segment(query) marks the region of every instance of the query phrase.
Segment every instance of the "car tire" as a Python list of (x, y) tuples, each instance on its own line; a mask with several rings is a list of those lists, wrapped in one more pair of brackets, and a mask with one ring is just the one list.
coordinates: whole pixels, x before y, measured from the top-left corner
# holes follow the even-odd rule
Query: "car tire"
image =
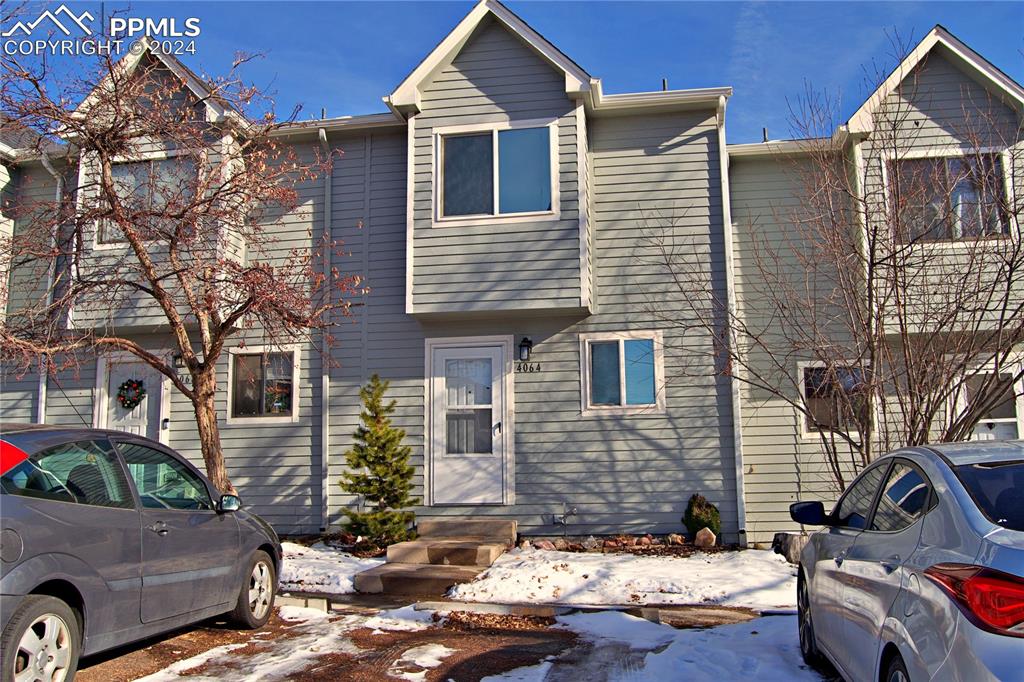
[(910, 677), (904, 661), (899, 653), (895, 653), (888, 663), (883, 682), (910, 682)]
[(798, 629), (801, 654), (806, 664), (814, 668), (820, 668), (824, 662), (824, 658), (817, 645), (810, 606), (809, 595), (809, 590), (803, 570), (801, 569), (798, 575), (797, 589), (798, 593)]
[(267, 623), (273, 610), (277, 583), (274, 563), (268, 554), (261, 550), (256, 550), (250, 560), (239, 593), (236, 605), (230, 616), (231, 621), (242, 629), (258, 629)]
[(72, 609), (62, 600), (46, 595), (29, 595), (24, 598), (11, 617), (0, 638), (0, 657), (3, 667), (0, 679), (4, 682), (13, 682), (17, 676), (35, 668), (34, 677), (61, 682), (74, 679), (81, 649), (81, 633), (78, 619)]

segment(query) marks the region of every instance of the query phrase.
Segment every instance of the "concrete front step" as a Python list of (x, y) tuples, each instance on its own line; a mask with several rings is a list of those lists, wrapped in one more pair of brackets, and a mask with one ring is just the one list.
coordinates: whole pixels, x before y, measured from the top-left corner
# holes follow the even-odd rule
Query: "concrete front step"
[(517, 537), (517, 522), (513, 520), (494, 520), (475, 518), (454, 518), (452, 519), (425, 519), (417, 522), (417, 532), (421, 540), (445, 539), (476, 540), (505, 543), (508, 547), (514, 545)]
[(398, 543), (387, 547), (387, 562), (392, 563), (447, 565), (488, 567), (505, 551), (506, 545), (502, 542), (484, 542), (460, 539), (420, 539), (420, 540)]
[(384, 593), (388, 594), (440, 596), (445, 594), (452, 586), (473, 580), (484, 569), (477, 567), (442, 565), (391, 563), (386, 563), (354, 575), (354, 585), (357, 592), (375, 594)]

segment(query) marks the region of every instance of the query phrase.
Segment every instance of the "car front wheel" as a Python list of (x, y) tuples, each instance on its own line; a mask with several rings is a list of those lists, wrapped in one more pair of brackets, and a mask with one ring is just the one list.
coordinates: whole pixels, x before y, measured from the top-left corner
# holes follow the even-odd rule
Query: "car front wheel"
[(3, 682), (28, 681), (63, 682), (74, 678), (80, 652), (81, 639), (78, 621), (74, 613), (66, 603), (54, 597), (43, 595), (29, 595), (19, 605), (0, 638), (0, 657), (3, 667), (1, 678)]
[(889, 662), (884, 680), (887, 682), (910, 682), (910, 678), (903, 660), (901, 656), (897, 652)]
[(277, 582), (274, 564), (269, 555), (259, 549), (253, 555), (249, 563), (249, 567), (239, 593), (236, 606), (231, 615), (231, 620), (241, 627), (248, 629), (256, 629), (262, 627), (269, 619), (273, 607)]
[(818, 667), (823, 663), (823, 658), (817, 646), (809, 600), (809, 590), (805, 576), (802, 569), (799, 574), (797, 587), (798, 595), (798, 616), (799, 638), (802, 657), (806, 663), (812, 667)]

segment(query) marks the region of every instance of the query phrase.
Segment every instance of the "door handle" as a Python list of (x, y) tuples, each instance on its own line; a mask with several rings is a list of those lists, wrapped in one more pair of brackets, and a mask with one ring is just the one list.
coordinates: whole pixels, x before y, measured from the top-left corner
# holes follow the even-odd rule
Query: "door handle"
[(844, 550), (836, 555), (834, 558), (835, 564), (836, 562), (837, 567), (841, 566), (844, 561), (847, 552)]
[(146, 529), (156, 533), (161, 536), (166, 536), (169, 531), (168, 530), (164, 521), (160, 521), (158, 522), (146, 527)]
[(894, 556), (879, 562), (886, 574), (890, 574), (897, 570), (899, 566), (900, 559), (899, 555), (894, 555)]
[(501, 423), (500, 421), (495, 424), (494, 429), (496, 433), (496, 434), (500, 435), (502, 432), (502, 421)]

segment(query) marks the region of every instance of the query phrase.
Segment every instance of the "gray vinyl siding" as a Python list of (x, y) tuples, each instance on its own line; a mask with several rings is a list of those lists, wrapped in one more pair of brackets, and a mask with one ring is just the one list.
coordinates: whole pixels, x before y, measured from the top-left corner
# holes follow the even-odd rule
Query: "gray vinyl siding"
[[(712, 374), (708, 340), (683, 338), (644, 307), (653, 285), (645, 281), (642, 246), (637, 246), (645, 213), (676, 214), (675, 232), (698, 240), (716, 285), (724, 286), (720, 183), (714, 112), (706, 112), (591, 121), (594, 280), (601, 296), (600, 313), (583, 319), (580, 314), (539, 316), (528, 311), (499, 318), (424, 319), (404, 314), (404, 138), (376, 135), (363, 139), (371, 148), (367, 201), (343, 203), (335, 192), (335, 236), (344, 238), (354, 263), (363, 262), (370, 293), (353, 310), (352, 326), (341, 329), (335, 357), (341, 365), (332, 370), (330, 508), (332, 525), (344, 522), (343, 509), (356, 503), (337, 486), (358, 420), (358, 387), (374, 371), (391, 381), (390, 396), (397, 400), (396, 425), (404, 428), (414, 456), (416, 495), (423, 497), (424, 439), (424, 351), (426, 338), (491, 335), (528, 336), (534, 341), (532, 360), (544, 367), (540, 373), (515, 375), (515, 505), (503, 506), (422, 506), (416, 509), (418, 518), (479, 515), (517, 519), (524, 533), (562, 532), (553, 522), (565, 504), (578, 510), (566, 530), (571, 534), (681, 530), (680, 518), (690, 495), (699, 491), (720, 506), (726, 538), (736, 538), (736, 505), (728, 383)], [(667, 413), (582, 417), (579, 332), (645, 330), (663, 328), (666, 340), (666, 373), (673, 376), (667, 391)], [(698, 376), (681, 376), (681, 358), (691, 351), (709, 360)], [(631, 177), (641, 172), (664, 177), (662, 191), (648, 192)], [(358, 143), (341, 163), (359, 165)], [(354, 228), (355, 218), (362, 218), (362, 229)], [(704, 192), (690, 191), (696, 183)]]
[[(766, 298), (763, 266), (774, 272), (792, 272), (795, 281), (801, 277), (800, 262), (793, 250), (799, 241), (799, 235), (792, 226), (791, 219), (801, 205), (804, 188), (800, 177), (808, 171), (806, 157), (734, 158), (730, 162), (731, 205), (734, 228), (734, 264), (737, 311), (755, 333), (762, 334), (768, 345), (778, 349), (780, 357), (790, 356), (783, 331), (771, 316), (771, 298)], [(805, 436), (801, 415), (785, 400), (765, 390), (741, 383), (743, 457), (747, 536), (750, 542), (770, 542), (775, 532), (799, 529), (788, 516), (788, 505), (799, 500), (821, 499), (829, 506), (838, 492), (826, 465), (819, 436)], [(763, 354), (752, 348), (749, 355), (760, 376), (774, 376), (776, 366)], [(789, 377), (776, 376), (776, 384), (784, 388), (798, 380), (798, 361), (802, 358), (792, 355)], [(790, 399), (798, 399), (796, 391), (790, 390)]]
[[(4, 238), (30, 228), (32, 219), (25, 211), (30, 207), (52, 204), (57, 184), (39, 163), (22, 165), (13, 172), (3, 165), (6, 176), (1, 195), (4, 203)], [(27, 369), (15, 363), (0, 363), (0, 422), (34, 422), (39, 417), (38, 394), (39, 377), (34, 363)], [(35, 308), (45, 299), (48, 276), (48, 262), (40, 260), (22, 262), (11, 272), (5, 286), (7, 297), (4, 313), (12, 326), (17, 326), (19, 316)]]
[[(413, 304), (416, 313), (537, 309), (580, 309), (581, 288), (577, 165), (578, 145), (574, 104), (565, 94), (565, 77), (496, 22), (488, 20), (475, 33), (455, 59), (423, 91), (422, 112), (415, 116), (413, 199), (414, 231)], [(558, 120), (558, 167), (560, 218), (508, 223), (498, 219), (492, 224), (431, 226), (434, 197), (433, 145), (435, 127), (533, 120)]]
[[(908, 156), (926, 150), (1020, 145), (1017, 115), (944, 56), (942, 49), (935, 49), (921, 66), (908, 73), (903, 85), (883, 102), (875, 118), (876, 130), (862, 145), (869, 215), (881, 220), (886, 205), (882, 169), (886, 155)], [(817, 435), (806, 435), (797, 409), (765, 391), (743, 386), (741, 393), (743, 408), (742, 432), (748, 538), (753, 542), (770, 542), (774, 532), (799, 529), (789, 518), (788, 505), (799, 499), (821, 499), (830, 507), (840, 492), (826, 464), (823, 447)], [(768, 318), (770, 310), (758, 302), (765, 283), (758, 271), (758, 259), (775, 258), (767, 266), (800, 278), (802, 274), (796, 252), (800, 234), (790, 221), (805, 186), (799, 176), (809, 171), (807, 157), (735, 157), (729, 170), (735, 241), (734, 260), (738, 311), (755, 330), (764, 326), (765, 339), (782, 353), (788, 347)], [(947, 260), (931, 262), (935, 270), (919, 272), (908, 288), (929, 287), (938, 292), (944, 284), (958, 286), (958, 280), (947, 275), (961, 267), (953, 250)], [(752, 358), (765, 373), (770, 364), (755, 353)], [(793, 355), (790, 382), (798, 376), (797, 357)]]

